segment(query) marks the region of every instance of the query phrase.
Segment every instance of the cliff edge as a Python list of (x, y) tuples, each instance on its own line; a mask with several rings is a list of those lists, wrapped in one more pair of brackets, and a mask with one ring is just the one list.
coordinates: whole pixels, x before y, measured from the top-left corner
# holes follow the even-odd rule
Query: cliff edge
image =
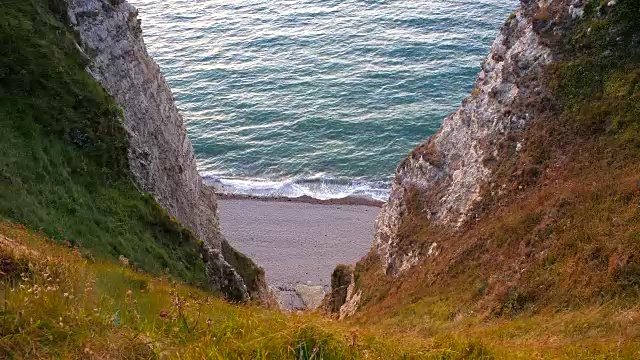
[[(392, 275), (405, 271), (418, 262), (418, 255), (401, 247), (401, 224), (407, 212), (407, 204), (409, 196), (418, 196), (430, 222), (456, 228), (469, 218), (471, 207), (480, 199), (482, 185), (492, 176), (490, 163), (500, 161), (498, 147), (503, 139), (511, 136), (518, 137), (534, 117), (530, 108), (518, 106), (531, 96), (542, 91), (536, 78), (553, 59), (553, 52), (542, 41), (534, 29), (531, 12), (540, 5), (533, 1), (523, 1), (521, 6), (514, 12), (502, 27), (481, 67), (471, 96), (465, 99), (460, 107), (445, 119), (440, 130), (425, 143), (417, 147), (398, 167), (389, 200), (382, 210), (376, 222), (375, 249), (383, 260), (386, 273)], [(437, 252), (437, 242), (432, 242), (430, 254)]]
[(376, 232), (372, 252), (357, 264), (340, 316), (351, 315), (358, 306), (370, 309), (397, 309), (428, 298), (452, 294), (461, 313), (481, 313), (492, 317), (538, 310), (547, 306), (574, 308), (599, 299), (630, 299), (637, 295), (638, 273), (638, 217), (638, 121), (640, 113), (638, 106), (640, 4), (637, 0), (609, 1), (556, 0), (542, 1), (522, 0), (517, 10), (506, 20), (483, 63), (471, 95), (444, 121), (440, 130), (411, 152), (398, 166), (390, 197), (376, 220)]
[(222, 291), (231, 299), (243, 301), (253, 298), (261, 298), (268, 292), (263, 273), (252, 261), (232, 248), (223, 237), (219, 229), (215, 194), (206, 187), (197, 171), (194, 151), (170, 90), (158, 66), (148, 54), (142, 36), (142, 32), (135, 8), (124, 0), (66, 0), (68, 23), (77, 32), (81, 47), (88, 60), (87, 71), (113, 96), (124, 111), (124, 125), (128, 133), (129, 145), (128, 153), (130, 169), (141, 191), (151, 194), (169, 214), (194, 232), (196, 236), (204, 242), (204, 258), (210, 285)]

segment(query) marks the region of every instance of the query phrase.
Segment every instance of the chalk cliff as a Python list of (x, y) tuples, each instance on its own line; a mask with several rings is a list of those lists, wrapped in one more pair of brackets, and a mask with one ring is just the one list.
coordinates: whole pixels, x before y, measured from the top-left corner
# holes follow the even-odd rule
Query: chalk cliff
[(415, 196), (429, 221), (434, 225), (457, 228), (469, 219), (473, 205), (481, 199), (481, 188), (490, 180), (492, 173), (491, 165), (501, 161), (499, 147), (503, 139), (510, 137), (516, 152), (520, 150), (519, 135), (536, 115), (526, 104), (541, 92), (542, 85), (537, 77), (554, 59), (554, 53), (538, 34), (563, 22), (555, 20), (580, 16), (582, 1), (558, 1), (551, 7), (551, 2), (522, 0), (521, 4), (501, 28), (477, 77), (472, 95), (464, 100), (461, 106), (444, 120), (442, 128), (426, 142), (415, 149), (398, 166), (390, 197), (377, 219), (374, 249), (382, 261), (387, 275), (397, 275), (417, 264), (422, 257), (437, 254), (439, 245), (435, 242), (431, 243), (426, 254), (419, 254), (416, 249), (400, 248), (398, 232), (407, 212), (408, 197)]
[(69, 26), (78, 34), (81, 49), (87, 57), (87, 70), (121, 104), (124, 114), (124, 124), (129, 136), (129, 157), (130, 169), (141, 191), (150, 193), (168, 213), (193, 231), (204, 243), (203, 254), (211, 286), (222, 291), (231, 299), (242, 301), (266, 296), (267, 288), (262, 271), (251, 260), (234, 250), (222, 236), (219, 227), (215, 194), (206, 187), (197, 171), (194, 151), (170, 90), (158, 66), (148, 54), (144, 43), (136, 9), (125, 0), (66, 0)]

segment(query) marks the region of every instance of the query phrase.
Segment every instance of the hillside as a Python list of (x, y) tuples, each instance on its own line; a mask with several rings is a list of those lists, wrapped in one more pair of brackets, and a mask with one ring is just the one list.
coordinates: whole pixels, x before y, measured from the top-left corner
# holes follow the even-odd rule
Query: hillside
[(134, 7), (125, 2), (35, 0), (23, 1), (4, 1), (0, 10), (0, 44), (3, 56), (0, 60), (0, 117), (3, 141), (0, 145), (0, 215), (79, 246), (96, 257), (128, 258), (135, 266), (155, 274), (167, 273), (199, 286), (218, 291), (235, 300), (268, 300), (263, 273), (251, 260), (234, 250), (226, 241), (219, 231), (215, 195), (203, 185), (195, 167), (195, 156), (170, 91), (158, 67), (146, 53)]
[[(434, 334), (450, 331), (473, 334), (481, 338), (494, 336), (491, 323), (510, 323), (510, 330), (502, 332), (504, 342), (528, 334), (518, 345), (556, 348), (570, 346), (599, 349), (616, 347), (633, 359), (637, 305), (640, 292), (640, 177), (640, 106), (639, 1), (632, 0), (615, 2), (582, 2), (557, 1), (550, 4), (527, 2), (505, 23), (476, 83), (476, 89), (457, 112), (445, 120), (442, 131), (414, 151), (399, 167), (391, 199), (378, 219), (378, 233), (373, 251), (357, 265), (345, 310), (359, 308), (353, 321), (393, 328), (413, 325), (421, 333)], [(479, 322), (486, 324), (486, 329), (478, 329)], [(554, 323), (564, 317), (568, 323)]]
[[(310, 313), (289, 314), (251, 304), (232, 304), (221, 296), (244, 302), (264, 290), (262, 271), (221, 239), (216, 221), (199, 215), (215, 213), (215, 199), (204, 190), (174, 194), (200, 185), (180, 119), (166, 84), (154, 95), (163, 100), (159, 128), (168, 127), (149, 138), (131, 138), (145, 133), (140, 100), (129, 103), (126, 96), (142, 96), (129, 76), (119, 83), (108, 67), (134, 53), (131, 68), (139, 69), (157, 84), (165, 82), (145, 52), (134, 10), (124, 1), (7, 0), (0, 7), (0, 287), (0, 358), (102, 359), (106, 358), (255, 359), (637, 359), (640, 351), (640, 1), (561, 0), (550, 2), (522, 1), (519, 9), (504, 23), (478, 78), (473, 93), (428, 142), (417, 147), (399, 166), (391, 195), (377, 221), (377, 232), (371, 252), (352, 269), (340, 265), (332, 277), (336, 290), (325, 302), (326, 308), (341, 315)], [(93, 32), (112, 21), (129, 29), (109, 34), (132, 36), (123, 48), (91, 43)], [(83, 5), (100, 6), (108, 17), (81, 11)], [(178, 149), (179, 160), (164, 153)], [(148, 164), (140, 156), (148, 146)], [(69, 17), (68, 4), (80, 18)], [(169, 132), (180, 138), (163, 141)], [(191, 204), (203, 213), (189, 213)]]
[[(88, 257), (94, 256), (117, 258), (124, 255), (135, 266), (155, 274), (166, 272), (187, 282), (204, 286), (206, 281), (197, 238), (169, 217), (152, 197), (139, 192), (128, 170), (127, 137), (122, 121), (122, 110), (114, 101), (84, 70), (85, 60), (77, 49), (74, 39), (45, 4), (39, 1), (4, 1), (0, 10), (0, 104), (0, 214), (7, 219), (23, 223), (32, 230), (81, 247)], [(56, 10), (55, 3), (50, 2), (51, 9)]]
[[(361, 332), (346, 325), (311, 314), (289, 315), (255, 306), (233, 305), (210, 293), (184, 285), (168, 277), (154, 278), (134, 270), (132, 266), (89, 260), (83, 257), (80, 250), (55, 244), (56, 239), (33, 234), (22, 225), (2, 222), (0, 226), (0, 293), (4, 300), (0, 314), (0, 359), (57, 359), (162, 359), (169, 358), (192, 359), (275, 359), (294, 358), (298, 359), (397, 358), (426, 351), (416, 343), (396, 348), (391, 339), (378, 338), (366, 332)], [(454, 343), (462, 349), (467, 345)]]
[(353, 359), (519, 359), (542, 358), (585, 359), (635, 359), (640, 349), (639, 308), (619, 300), (562, 311), (545, 310), (513, 317), (505, 316), (485, 318), (469, 313), (454, 313), (460, 299), (468, 290), (462, 283), (453, 291), (439, 290), (437, 294), (423, 294), (409, 304), (401, 300), (394, 309), (374, 313), (368, 308), (356, 317), (340, 321), (315, 313), (288, 314), (251, 305), (233, 305), (208, 292), (185, 285), (169, 277), (153, 277), (135, 270), (130, 264), (87, 259), (80, 249), (58, 244), (57, 239), (32, 233), (24, 225), (2, 221), (0, 227), (0, 291), (3, 302), (0, 312), (0, 358), (7, 359)]

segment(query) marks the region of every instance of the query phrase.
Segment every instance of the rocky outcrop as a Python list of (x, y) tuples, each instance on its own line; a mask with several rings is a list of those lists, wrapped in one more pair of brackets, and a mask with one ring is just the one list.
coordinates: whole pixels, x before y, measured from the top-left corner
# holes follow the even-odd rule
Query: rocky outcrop
[(349, 288), (353, 288), (353, 267), (346, 265), (338, 265), (331, 274), (331, 290), (325, 297), (323, 301), (322, 308), (326, 313), (339, 313), (341, 308), (345, 305), (348, 297)]
[(304, 304), (304, 308), (308, 310), (316, 310), (321, 304), (326, 294), (325, 293), (324, 286), (320, 285), (295, 284), (295, 292), (300, 298)]
[(66, 0), (68, 22), (80, 38), (80, 47), (87, 56), (88, 63), (87, 70), (117, 101), (124, 110), (124, 124), (129, 136), (129, 161), (131, 171), (141, 191), (150, 193), (168, 213), (193, 231), (204, 243), (204, 258), (211, 285), (233, 299), (240, 301), (266, 296), (268, 292), (262, 271), (250, 260), (231, 248), (220, 233), (215, 195), (204, 185), (197, 171), (194, 151), (170, 90), (158, 66), (147, 53), (136, 9), (124, 0)]
[(522, 0), (521, 5), (501, 28), (479, 73), (471, 96), (465, 99), (460, 107), (445, 119), (440, 130), (425, 143), (418, 147), (398, 166), (390, 197), (376, 221), (374, 248), (381, 261), (387, 275), (397, 275), (412, 267), (425, 257), (438, 253), (436, 242), (426, 246), (430, 254), (423, 254), (415, 249), (403, 249), (400, 245), (399, 230), (408, 212), (407, 203), (410, 197), (417, 197), (423, 217), (431, 224), (456, 229), (469, 219), (473, 205), (480, 200), (482, 186), (488, 182), (492, 174), (491, 164), (501, 161), (499, 149), (502, 140), (509, 137), (516, 152), (521, 150), (522, 145), (517, 140), (520, 134), (535, 117), (523, 103), (534, 101), (542, 86), (538, 76), (554, 59), (554, 53), (539, 34), (553, 27), (553, 19), (570, 14), (574, 17), (579, 15), (583, 6), (581, 1), (539, 1)]

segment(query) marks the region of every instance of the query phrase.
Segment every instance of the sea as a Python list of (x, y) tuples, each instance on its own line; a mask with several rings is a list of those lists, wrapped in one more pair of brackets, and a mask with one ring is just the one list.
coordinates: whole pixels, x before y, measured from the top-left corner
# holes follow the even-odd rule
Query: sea
[(206, 182), (222, 193), (271, 197), (290, 197), (309, 196), (320, 200), (353, 196), (386, 201), (397, 164), (415, 147), (437, 131), (446, 115), (454, 111), (471, 90), (482, 61), (504, 21), (517, 6), (516, 0), (432, 0), (426, 1), (360, 0), (129, 0), (138, 8), (147, 50), (160, 66), (171, 88), (195, 149), (199, 170)]

